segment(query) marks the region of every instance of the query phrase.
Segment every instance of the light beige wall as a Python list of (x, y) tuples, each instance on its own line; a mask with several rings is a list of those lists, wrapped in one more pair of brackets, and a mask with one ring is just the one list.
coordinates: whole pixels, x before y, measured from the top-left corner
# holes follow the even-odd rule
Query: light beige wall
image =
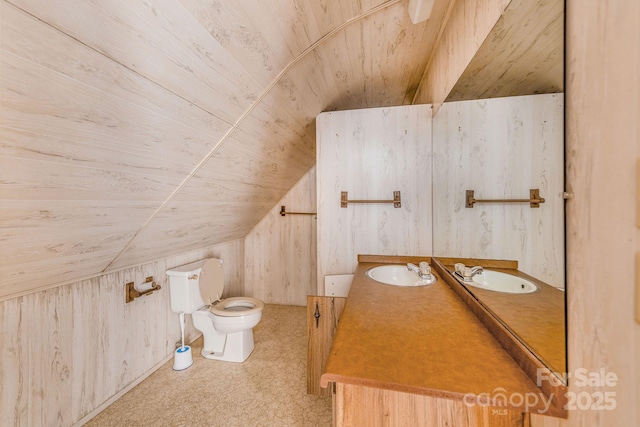
[[(434, 255), (497, 259), (514, 259), (519, 261), (519, 269), (553, 286), (564, 287), (564, 113), (563, 94), (551, 94), (444, 103), (433, 119), (433, 160)], [(527, 203), (509, 204), (477, 204), (472, 208), (465, 208), (466, 190), (474, 190), (476, 199), (494, 199), (529, 198), (530, 188), (538, 188), (545, 201), (539, 208), (531, 208)]]
[[(211, 256), (224, 258), (229, 296), (242, 295), (243, 270), (243, 241), (237, 240), (231, 242), (190, 252), (63, 286), (0, 302), (0, 322), (2, 326), (0, 346), (3, 350), (0, 356), (0, 424), (28, 426), (70, 426), (96, 410), (148, 375), (171, 356), (180, 336), (178, 315), (170, 311), (169, 289), (165, 270)], [(130, 303), (125, 303), (124, 284), (132, 280), (139, 284), (148, 276), (153, 276), (162, 288), (151, 295), (139, 298)], [(191, 325), (190, 319), (187, 315), (187, 336), (191, 341), (198, 335)]]
[(414, 99), (414, 104), (431, 103), (436, 111), (444, 101), (500, 17), (510, 0), (456, 0), (449, 18), (425, 71), (418, 90)]
[(637, 426), (640, 420), (640, 325), (634, 321), (634, 268), (634, 256), (640, 249), (640, 237), (636, 222), (637, 200), (636, 163), (640, 155), (640, 38), (640, 3), (635, 0), (612, 2), (567, 0), (567, 85), (566, 92), (567, 114), (567, 189), (575, 194), (567, 204), (567, 249), (568, 345), (569, 371), (585, 368), (590, 372), (597, 372), (601, 369), (617, 374), (618, 384), (614, 387), (578, 387), (570, 381), (570, 393), (585, 393), (587, 398), (598, 392), (615, 392), (615, 410), (595, 410), (571, 411), (567, 422), (561, 422), (534, 416), (533, 427), (588, 427)]
[[(431, 171), (431, 105), (421, 105), (331, 112), (323, 113), (317, 117), (317, 189), (318, 224), (318, 292), (322, 296), (325, 274), (353, 273), (357, 264), (357, 254), (410, 255), (432, 255)], [(401, 191), (402, 208), (394, 208), (393, 204), (349, 204), (347, 208), (340, 208), (341, 191), (347, 191), (350, 200), (391, 200), (395, 190)]]
[(247, 295), (255, 297), (269, 303), (300, 305), (306, 305), (306, 296), (315, 294), (316, 284), (316, 216), (302, 215), (291, 215), (281, 216), (279, 212), (283, 204), (289, 212), (316, 212), (316, 168), (312, 167), (303, 177), (270, 211), (249, 233), (245, 238), (245, 290)]

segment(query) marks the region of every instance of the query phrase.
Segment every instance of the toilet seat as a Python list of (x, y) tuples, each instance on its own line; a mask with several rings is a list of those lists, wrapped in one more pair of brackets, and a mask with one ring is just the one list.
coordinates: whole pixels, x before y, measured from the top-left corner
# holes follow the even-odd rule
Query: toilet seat
[(258, 299), (247, 297), (234, 297), (222, 300), (212, 305), (209, 310), (214, 315), (225, 317), (238, 317), (245, 316), (262, 311), (264, 307), (264, 303)]
[(262, 311), (264, 306), (263, 302), (257, 299), (249, 297), (234, 297), (221, 300), (224, 288), (224, 277), (223, 264), (222, 260), (212, 258), (205, 261), (200, 272), (199, 285), (200, 294), (204, 302), (210, 305), (209, 311), (216, 316), (227, 317), (239, 317), (251, 315)]

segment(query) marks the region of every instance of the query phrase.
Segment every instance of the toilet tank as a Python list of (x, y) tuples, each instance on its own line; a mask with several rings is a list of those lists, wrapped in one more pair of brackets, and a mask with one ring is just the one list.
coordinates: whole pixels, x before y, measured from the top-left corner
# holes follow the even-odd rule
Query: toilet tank
[(206, 305), (200, 294), (199, 285), (199, 278), (201, 270), (205, 260), (195, 262), (165, 271), (169, 278), (170, 300), (171, 310), (176, 313), (184, 312), (190, 314)]

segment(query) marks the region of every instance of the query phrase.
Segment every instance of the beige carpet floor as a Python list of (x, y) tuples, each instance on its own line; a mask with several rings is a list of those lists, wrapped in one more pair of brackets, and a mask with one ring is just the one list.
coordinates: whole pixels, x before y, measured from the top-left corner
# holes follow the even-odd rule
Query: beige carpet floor
[(261, 322), (254, 328), (255, 349), (249, 358), (241, 364), (208, 360), (201, 357), (202, 337), (192, 344), (194, 364), (184, 371), (172, 371), (173, 360), (167, 363), (87, 423), (86, 426), (225, 426), (331, 426), (331, 399), (306, 394), (306, 307), (266, 305)]

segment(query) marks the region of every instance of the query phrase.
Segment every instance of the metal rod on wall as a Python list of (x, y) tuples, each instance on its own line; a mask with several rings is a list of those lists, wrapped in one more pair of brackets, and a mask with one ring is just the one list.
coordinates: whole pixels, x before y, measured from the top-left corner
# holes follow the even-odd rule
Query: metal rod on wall
[(317, 215), (317, 213), (315, 212), (288, 212), (286, 211), (286, 207), (283, 205), (281, 205), (280, 215), (282, 216), (291, 215)]
[(544, 198), (540, 197), (539, 189), (530, 189), (530, 199), (474, 199), (474, 190), (466, 190), (466, 201), (465, 208), (473, 208), (475, 203), (529, 203), (531, 208), (536, 208), (540, 207), (540, 204), (545, 202)]
[(401, 191), (394, 191), (393, 194), (394, 197), (393, 200), (348, 200), (348, 192), (341, 192), (341, 208), (347, 208), (349, 203), (365, 204), (380, 203), (393, 203), (395, 208), (401, 208)]

